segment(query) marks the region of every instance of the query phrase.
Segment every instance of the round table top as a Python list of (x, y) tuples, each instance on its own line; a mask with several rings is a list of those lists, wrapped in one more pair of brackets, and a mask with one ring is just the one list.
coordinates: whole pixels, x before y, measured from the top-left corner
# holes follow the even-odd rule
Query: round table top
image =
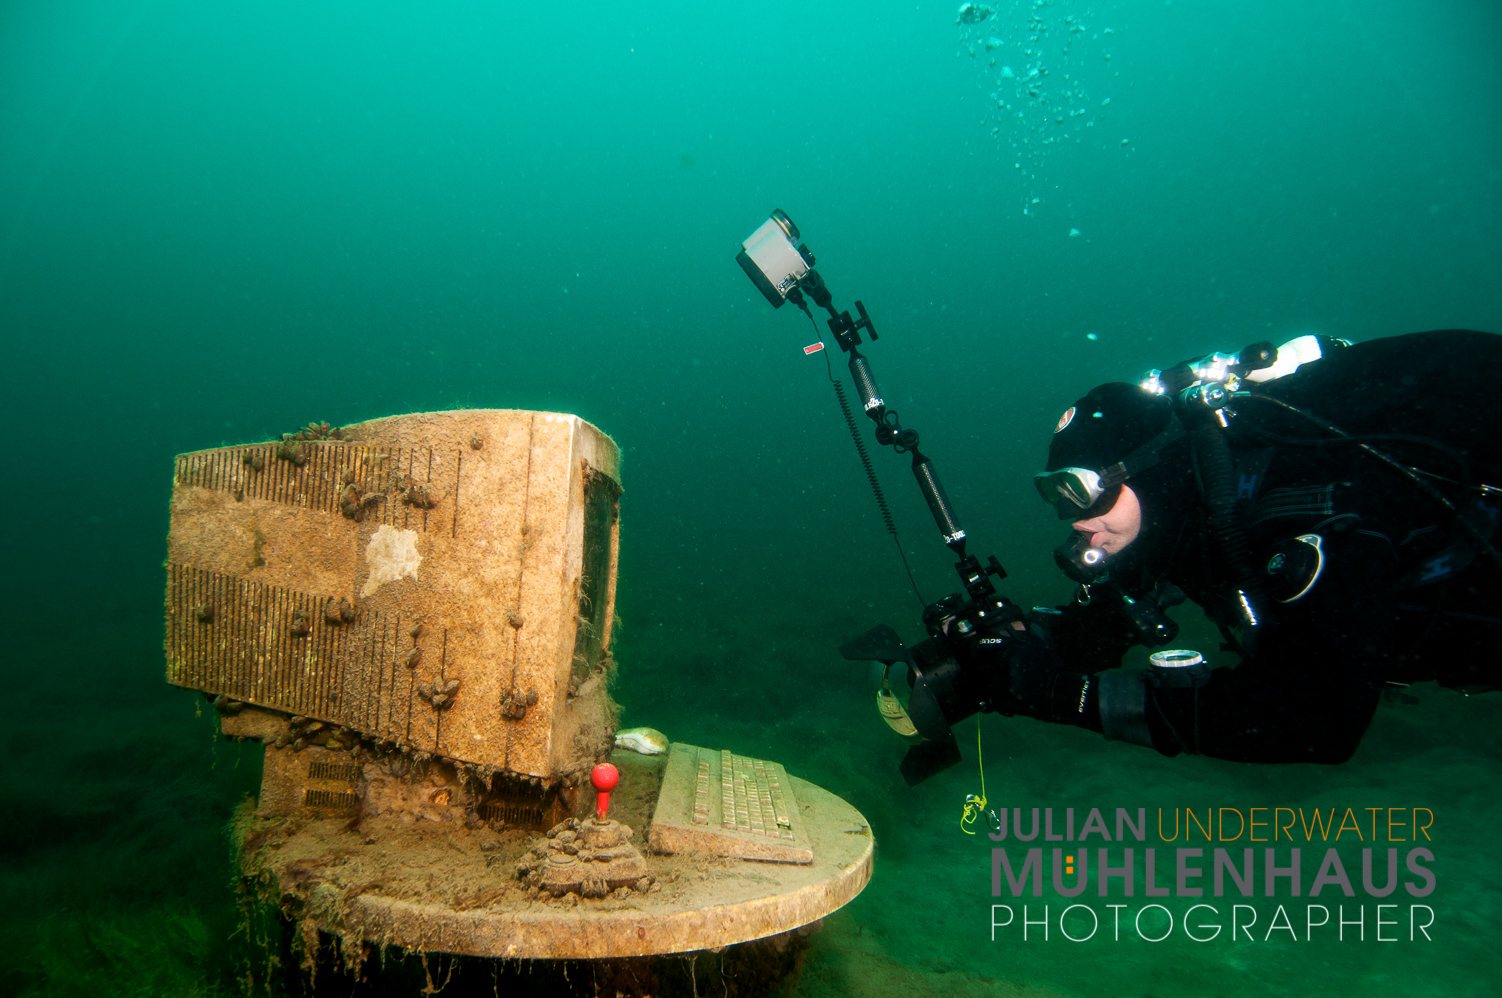
[[(791, 931), (832, 913), (855, 897), (871, 878), (874, 841), (867, 821), (853, 806), (811, 783), (790, 777), (815, 860), (810, 864), (753, 861), (689, 853), (664, 855), (643, 851), (655, 888), (597, 899), (535, 897), (515, 876), (515, 867), (535, 836), (383, 817), (362, 820), (356, 829), (340, 819), (291, 821), (241, 815), (242, 869), (267, 894), (274, 887), (285, 911), (289, 893), (318, 928), (350, 944), (392, 945), (418, 951), (520, 959), (600, 959), (714, 949)], [(644, 845), (641, 827), (632, 842)]]

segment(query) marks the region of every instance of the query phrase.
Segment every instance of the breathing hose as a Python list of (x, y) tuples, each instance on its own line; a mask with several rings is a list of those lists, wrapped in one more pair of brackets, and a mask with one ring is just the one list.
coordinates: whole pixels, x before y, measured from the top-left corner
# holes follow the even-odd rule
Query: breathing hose
[[(1255, 392), (1248, 397), (1267, 402), (1310, 421), (1333, 435), (1337, 441), (1354, 444), (1362, 451), (1401, 475), (1450, 514), (1455, 525), (1477, 551), (1497, 568), (1502, 569), (1502, 553), (1480, 531), (1448, 497), (1406, 465), (1365, 442), (1365, 438), (1355, 436), (1301, 408), (1270, 395)], [(1469, 481), (1468, 469), (1462, 457), (1446, 446), (1421, 438), (1399, 435), (1388, 435), (1391, 439), (1425, 443), (1439, 448), (1459, 462), (1467, 485)]]
[(1208, 507), (1210, 528), (1237, 588), (1237, 611), (1247, 626), (1243, 643), (1249, 646), (1253, 643), (1264, 603), (1263, 590), (1257, 575), (1252, 570), (1244, 523), (1236, 508), (1233, 462), (1228, 442), (1212, 411), (1202, 410), (1193, 413), (1189, 432), (1204, 498)]

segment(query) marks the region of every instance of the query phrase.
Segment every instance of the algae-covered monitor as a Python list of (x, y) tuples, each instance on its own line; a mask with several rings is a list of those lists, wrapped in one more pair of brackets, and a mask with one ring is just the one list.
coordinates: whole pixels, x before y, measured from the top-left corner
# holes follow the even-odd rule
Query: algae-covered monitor
[[(291, 918), (336, 937), (352, 963), (374, 944), (499, 958), (607, 958), (712, 949), (807, 927), (856, 896), (871, 875), (870, 828), (856, 809), (771, 762), (716, 749), (617, 735), (609, 691), (621, 493), (618, 448), (607, 435), (573, 415), (509, 410), (470, 410), (389, 417), (338, 429), (320, 423), (276, 442), (194, 452), (177, 458), (168, 546), (166, 617), (167, 680), (213, 698), (225, 736), (266, 744), (260, 800), (235, 818), (242, 877)], [(590, 772), (610, 760), (620, 773), (607, 813), (596, 815)]]

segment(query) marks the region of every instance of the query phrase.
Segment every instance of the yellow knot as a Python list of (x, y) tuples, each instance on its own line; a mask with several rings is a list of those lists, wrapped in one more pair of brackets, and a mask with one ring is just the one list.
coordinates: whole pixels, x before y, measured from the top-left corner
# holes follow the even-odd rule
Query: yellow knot
[(971, 794), (966, 797), (960, 821), (961, 830), (966, 834), (976, 834), (970, 826), (974, 824), (977, 819), (986, 813), (987, 801), (984, 784), (984, 774), (979, 721), (977, 721), (977, 755), (981, 784), (981, 791), (979, 795)]

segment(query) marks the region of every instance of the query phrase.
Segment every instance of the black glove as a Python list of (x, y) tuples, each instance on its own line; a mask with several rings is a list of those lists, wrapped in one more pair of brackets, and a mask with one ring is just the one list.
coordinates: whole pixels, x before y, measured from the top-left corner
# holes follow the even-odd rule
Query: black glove
[(1101, 731), (1095, 677), (1066, 670), (1045, 638), (1031, 630), (1007, 630), (998, 651), (998, 658), (1006, 667), (1009, 684), (1002, 706), (1005, 713), (1023, 715), (1054, 723), (1072, 724), (1097, 731)]

